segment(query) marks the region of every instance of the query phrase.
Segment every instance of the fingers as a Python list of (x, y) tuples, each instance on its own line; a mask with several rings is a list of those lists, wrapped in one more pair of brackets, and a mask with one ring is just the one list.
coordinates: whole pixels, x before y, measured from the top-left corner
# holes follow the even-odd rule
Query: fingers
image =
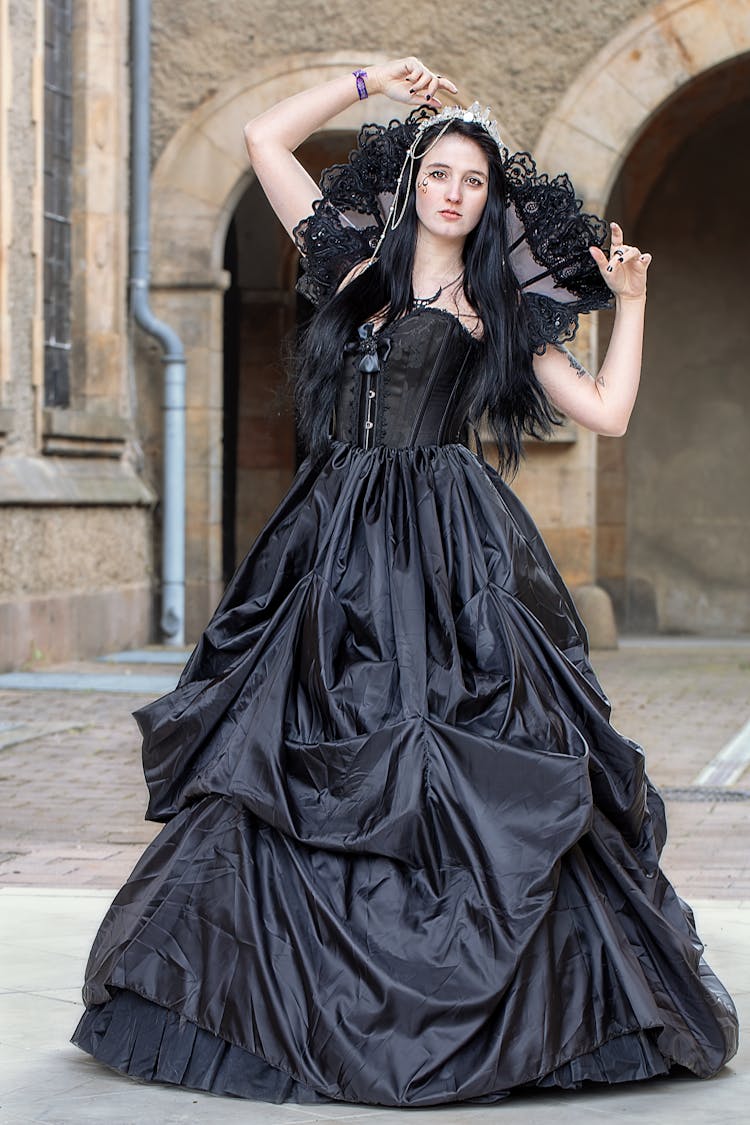
[(652, 255), (646, 252), (642, 253), (638, 247), (628, 246), (622, 244), (612, 249), (610, 258), (598, 247), (594, 245), (589, 247), (589, 251), (597, 265), (608, 286), (617, 292), (626, 290), (629, 285), (628, 279), (644, 278), (652, 259)]
[(418, 66), (411, 66), (407, 73), (406, 78), (412, 88), (422, 77), (425, 69), (420, 65)]
[(457, 86), (449, 79), (444, 76), (435, 74), (416, 59), (407, 59), (406, 63), (408, 67), (405, 79), (409, 86), (409, 93), (416, 102), (431, 104), (441, 108), (442, 103), (437, 94), (440, 88), (454, 94), (458, 92)]
[(614, 252), (613, 258), (609, 264), (614, 267), (621, 266), (628, 262), (640, 257), (640, 251), (638, 247), (622, 246)]
[(613, 272), (618, 266), (641, 256), (639, 248), (626, 245), (624, 242), (624, 237), (622, 229), (615, 221), (610, 224), (611, 232), (611, 240), (609, 264), (607, 267), (608, 272)]
[(628, 247), (624, 242), (624, 237), (622, 229), (616, 222), (610, 222), (611, 234), (610, 261), (614, 260), (613, 264), (618, 264), (636, 257), (647, 265), (651, 262), (651, 255), (641, 253), (638, 247)]
[(600, 269), (606, 269), (609, 260), (604, 252), (598, 246), (590, 246), (589, 250)]
[(407, 68), (407, 72), (406, 76), (411, 80), (415, 80), (420, 75), (424, 69), (423, 65), (418, 58), (412, 56), (403, 60), (403, 65)]
[(646, 271), (651, 262), (652, 256), (648, 253), (642, 253), (638, 247), (628, 247), (621, 251), (616, 252), (615, 258), (611, 261), (607, 267), (607, 272), (620, 272), (625, 265), (632, 263), (633, 269)]
[(458, 94), (458, 87), (449, 79), (439, 74), (437, 77), (438, 78), (440, 87), (455, 95)]
[(424, 67), (419, 76), (411, 82), (410, 93), (415, 94), (418, 100), (428, 100), (427, 95), (432, 93), (430, 87), (435, 81), (435, 90), (438, 86), (434, 75)]
[(437, 76), (432, 76), (426, 88), (421, 91), (425, 99), (425, 100), (431, 104), (441, 107), (442, 103), (436, 95), (436, 93), (439, 87), (439, 80)]

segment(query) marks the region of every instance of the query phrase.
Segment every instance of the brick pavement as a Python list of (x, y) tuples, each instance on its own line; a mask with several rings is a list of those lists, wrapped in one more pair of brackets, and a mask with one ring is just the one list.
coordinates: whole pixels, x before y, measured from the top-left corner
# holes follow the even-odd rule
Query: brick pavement
[[(115, 887), (126, 877), (144, 848), (161, 827), (144, 821), (147, 793), (141, 767), (139, 733), (130, 712), (149, 701), (147, 696), (78, 692), (0, 692), (0, 747), (0, 792), (2, 815), (0, 830), (0, 883), (44, 886)], [(48, 730), (46, 725), (67, 722), (66, 729)], [(21, 724), (8, 732), (2, 728), (7, 724)]]
[[(146, 791), (141, 772), (139, 734), (130, 713), (148, 701), (148, 696), (104, 693), (0, 691), (0, 883), (33, 886), (117, 887), (160, 827), (145, 822)], [(646, 747), (649, 774), (659, 786), (686, 787), (750, 716), (750, 645), (710, 645), (627, 646), (616, 652), (595, 654), (594, 665), (614, 705), (613, 720), (617, 728)], [(664, 859), (665, 869), (684, 897), (750, 898), (750, 802), (669, 800), (668, 805), (670, 837)], [(750, 788), (750, 775), (737, 784)]]
[[(612, 720), (617, 728), (644, 746), (649, 775), (660, 788), (688, 787), (700, 771), (750, 718), (750, 648), (747, 644), (683, 645), (623, 647), (616, 652), (595, 653), (595, 667), (613, 704)], [(680, 893), (688, 899), (707, 898), (750, 899), (750, 802), (666, 799), (669, 835), (663, 859), (664, 869)], [(750, 789), (750, 770), (737, 782), (737, 788)]]

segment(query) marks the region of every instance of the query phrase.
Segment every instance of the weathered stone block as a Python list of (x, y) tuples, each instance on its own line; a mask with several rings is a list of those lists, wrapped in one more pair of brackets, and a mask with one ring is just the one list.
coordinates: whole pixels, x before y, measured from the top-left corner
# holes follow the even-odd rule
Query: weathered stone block
[(593, 584), (595, 580), (593, 562), (594, 529), (590, 527), (578, 527), (548, 528), (543, 525), (540, 529), (550, 553), (564, 580), (570, 586)]
[(152, 640), (153, 596), (151, 586), (142, 584), (125, 588), (105, 589), (94, 592), (70, 591), (0, 602), (0, 672), (47, 663), (94, 657), (109, 651), (140, 647)]
[(572, 591), (576, 606), (586, 627), (592, 649), (616, 649), (618, 642), (617, 629), (611, 600), (605, 590), (595, 585), (582, 585), (574, 587)]
[(606, 525), (598, 524), (596, 532), (596, 571), (597, 579), (610, 578), (619, 578), (625, 575), (627, 563), (626, 549), (627, 545), (627, 530), (624, 523), (619, 525)]

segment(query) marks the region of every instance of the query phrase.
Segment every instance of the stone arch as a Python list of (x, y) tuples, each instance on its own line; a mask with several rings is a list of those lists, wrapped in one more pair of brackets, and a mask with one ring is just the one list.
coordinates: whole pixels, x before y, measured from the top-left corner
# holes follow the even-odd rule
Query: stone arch
[[(187, 559), (187, 636), (194, 637), (204, 625), (222, 590), (222, 526), (223, 296), (228, 280), (223, 267), (224, 241), (233, 212), (253, 177), (243, 143), (243, 127), (246, 121), (283, 98), (357, 67), (362, 60), (343, 52), (322, 55), (298, 54), (272, 60), (254, 70), (252, 77), (230, 81), (189, 116), (160, 154), (152, 174), (152, 302), (155, 312), (180, 332), (187, 353)], [(160, 380), (158, 361), (142, 339), (138, 341), (138, 375), (147, 407), (154, 472), (158, 473), (159, 451), (157, 387)], [(323, 128), (355, 131), (374, 116), (371, 102), (361, 101), (352, 106)]]
[[(251, 79), (241, 78), (227, 83), (188, 117), (161, 152), (152, 175), (152, 272), (155, 286), (220, 279), (224, 239), (233, 210), (252, 176), (244, 146), (242, 129), (246, 121), (281, 99), (328, 80), (360, 64), (354, 57), (342, 52), (323, 55), (298, 54), (276, 59), (256, 68)], [(322, 129), (356, 130), (373, 116), (372, 104), (364, 100), (354, 104)], [(190, 231), (189, 248), (183, 240), (186, 222)]]
[[(567, 170), (588, 209), (604, 215), (614, 189), (629, 158), (667, 106), (676, 105), (695, 81), (729, 66), (750, 52), (750, 0), (731, 0), (720, 4), (713, 0), (666, 0), (628, 25), (597, 54), (568, 89), (545, 124), (536, 147), (537, 163), (551, 172)], [(590, 546), (590, 581), (597, 581), (597, 472), (602, 443), (592, 434), (582, 433), (574, 454), (582, 469), (577, 487), (588, 500), (589, 534), (581, 536)], [(639, 194), (642, 201), (686, 133), (676, 130), (670, 138), (661, 129), (659, 161), (651, 145), (650, 165), (641, 160), (638, 167), (650, 182), (640, 183)], [(578, 353), (594, 367), (598, 361), (598, 316), (585, 318)], [(592, 628), (592, 639), (596, 640), (597, 623), (586, 621)]]
[(536, 151), (539, 164), (551, 170), (566, 169), (590, 209), (601, 210), (606, 204), (615, 181), (632, 146), (653, 115), (696, 76), (750, 51), (750, 1), (736, 0), (664, 0), (646, 14), (633, 21), (601, 50), (570, 86), (543, 128)]

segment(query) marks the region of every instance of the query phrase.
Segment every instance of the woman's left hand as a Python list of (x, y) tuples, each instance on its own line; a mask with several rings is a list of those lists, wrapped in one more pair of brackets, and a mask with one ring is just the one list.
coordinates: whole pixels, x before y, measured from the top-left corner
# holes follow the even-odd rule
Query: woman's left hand
[(652, 259), (650, 254), (641, 252), (639, 248), (625, 244), (622, 229), (614, 221), (611, 225), (611, 243), (609, 259), (599, 247), (593, 246), (589, 247), (590, 253), (598, 265), (604, 281), (616, 297), (623, 299), (637, 299), (645, 297), (648, 266)]

